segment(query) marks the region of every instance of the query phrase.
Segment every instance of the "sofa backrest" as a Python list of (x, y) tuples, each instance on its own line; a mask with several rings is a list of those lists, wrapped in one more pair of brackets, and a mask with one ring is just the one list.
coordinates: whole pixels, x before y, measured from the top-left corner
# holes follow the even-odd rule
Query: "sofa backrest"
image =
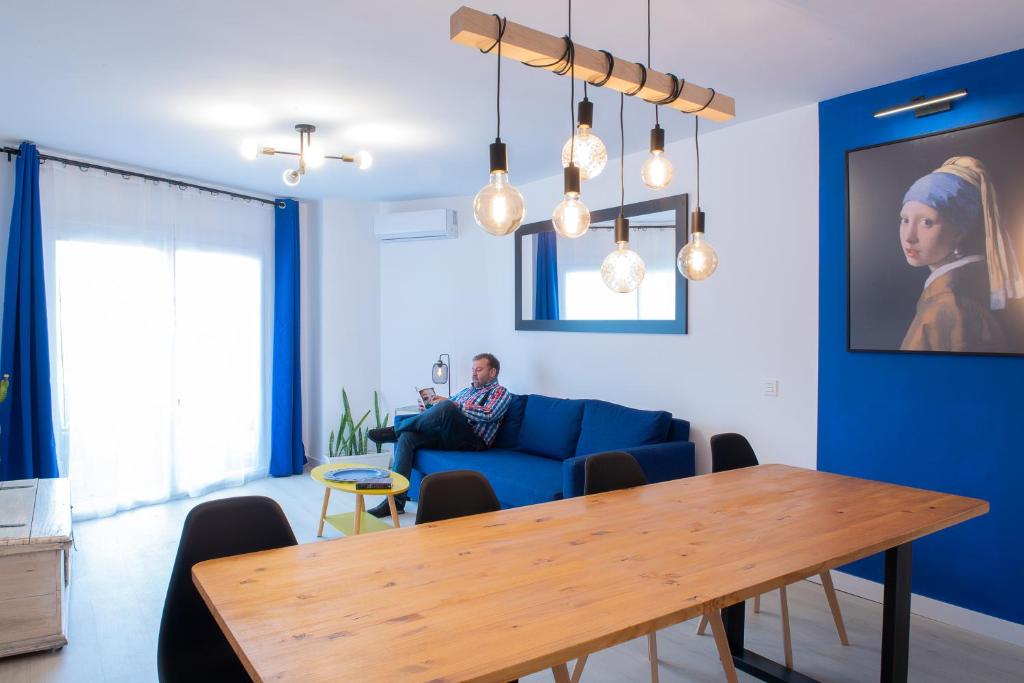
[(664, 411), (639, 410), (600, 400), (589, 400), (585, 402), (580, 436), (575, 452), (577, 456), (665, 442), (669, 434), (672, 418), (672, 414)]
[(526, 406), (528, 395), (517, 395), (509, 392), (510, 399), (509, 405), (495, 438), (492, 448), (509, 449), (517, 449)]
[(581, 400), (555, 398), (534, 394), (530, 394), (527, 399), (518, 441), (517, 449), (533, 454), (559, 460), (564, 460), (574, 456), (579, 437), (585, 401)]

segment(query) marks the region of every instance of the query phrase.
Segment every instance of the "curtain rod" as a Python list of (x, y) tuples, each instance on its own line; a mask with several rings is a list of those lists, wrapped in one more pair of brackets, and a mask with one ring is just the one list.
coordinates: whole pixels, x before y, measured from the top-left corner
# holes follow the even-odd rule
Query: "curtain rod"
[[(100, 165), (78, 160), (43, 154), (39, 154), (40, 161), (54, 161), (84, 169), (93, 169), (124, 176), (138, 177), (147, 180), (166, 183), (170, 186), (176, 186), (180, 188), (190, 188), (211, 193), (215, 195), (223, 195), (245, 200), (258, 202), (283, 208), (286, 204), (277, 201), (210, 187), (183, 181)], [(13, 156), (20, 156), (20, 149), (6, 146), (0, 149), (0, 153), (7, 154), (7, 161), (10, 162)]]

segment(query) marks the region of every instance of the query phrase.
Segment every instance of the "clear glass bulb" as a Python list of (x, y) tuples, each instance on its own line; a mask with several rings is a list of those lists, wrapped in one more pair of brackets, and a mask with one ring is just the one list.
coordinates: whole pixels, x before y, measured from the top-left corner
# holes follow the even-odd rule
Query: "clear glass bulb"
[(373, 157), (367, 150), (361, 150), (354, 155), (354, 159), (358, 169), (363, 170), (369, 169), (373, 164)]
[(258, 157), (259, 151), (259, 145), (255, 140), (247, 139), (242, 142), (240, 148), (240, 152), (242, 157), (248, 160), (254, 160)]
[(295, 186), (299, 184), (301, 176), (297, 169), (287, 169), (282, 173), (282, 178), (285, 184), (289, 186)]
[(635, 251), (631, 250), (626, 242), (619, 242), (616, 249), (605, 258), (601, 267), (601, 275), (604, 282), (609, 289), (619, 293), (628, 293), (638, 289), (645, 276), (646, 270), (644, 261)]
[(474, 216), (478, 224), (487, 232), (496, 236), (503, 236), (514, 232), (521, 224), (525, 216), (525, 204), (521, 193), (510, 184), (507, 172), (499, 171), (490, 174), (489, 184), (478, 192), (474, 200)]
[(651, 155), (643, 164), (641, 170), (641, 175), (643, 183), (648, 187), (652, 189), (662, 189), (668, 186), (672, 179), (674, 171), (673, 166), (664, 154), (663, 150), (653, 150)]
[[(564, 144), (561, 155), (563, 167), (569, 167), (571, 158), (574, 164), (580, 168), (581, 178), (585, 180), (591, 179), (599, 175), (607, 165), (607, 152), (606, 147), (602, 140), (592, 132), (590, 127), (579, 126), (575, 135)], [(575, 150), (571, 149), (575, 143)]]
[(323, 149), (320, 145), (311, 143), (304, 148), (302, 158), (306, 166), (313, 168), (319, 168), (324, 164), (325, 156)]
[(570, 192), (565, 194), (563, 201), (558, 204), (553, 213), (553, 223), (555, 231), (562, 237), (573, 239), (580, 237), (588, 231), (590, 224), (590, 213), (577, 192)]
[(677, 266), (682, 275), (690, 280), (702, 280), (708, 278), (716, 270), (718, 263), (718, 257), (712, 246), (705, 240), (703, 232), (694, 232), (691, 236), (690, 240), (680, 251), (677, 258)]

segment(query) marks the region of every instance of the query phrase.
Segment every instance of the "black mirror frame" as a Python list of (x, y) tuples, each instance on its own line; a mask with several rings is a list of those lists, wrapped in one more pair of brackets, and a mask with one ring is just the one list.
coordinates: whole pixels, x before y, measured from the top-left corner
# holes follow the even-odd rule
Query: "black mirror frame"
[[(523, 236), (553, 231), (552, 223), (550, 219), (521, 226), (515, 233), (515, 330), (614, 333), (687, 334), (687, 281), (678, 270), (674, 269), (676, 281), (675, 319), (671, 320), (524, 320), (522, 314), (522, 288)], [(687, 239), (689, 214), (687, 193), (624, 205), (624, 213), (626, 218), (672, 210), (676, 211), (676, 254), (685, 244)], [(597, 223), (613, 220), (619, 214), (619, 206), (592, 212), (590, 221)], [(609, 251), (613, 248), (614, 244), (609, 244)]]

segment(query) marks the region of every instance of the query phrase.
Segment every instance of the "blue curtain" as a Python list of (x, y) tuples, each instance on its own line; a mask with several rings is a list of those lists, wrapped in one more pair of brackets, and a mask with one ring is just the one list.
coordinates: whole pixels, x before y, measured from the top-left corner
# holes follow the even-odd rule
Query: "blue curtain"
[(39, 189), (39, 155), (34, 144), (22, 142), (16, 165), (16, 183), (7, 253), (2, 332), (0, 343), (0, 371), (11, 376), (8, 397), (0, 408), (0, 480), (58, 477), (52, 414), (45, 287), (44, 282)]
[(300, 366), (300, 292), (299, 211), (297, 201), (279, 199), (275, 212), (275, 282), (272, 384), (271, 446), (270, 475), (285, 476), (302, 473), (306, 461), (302, 436)]
[(534, 320), (559, 320), (559, 303), (556, 235), (553, 231), (537, 233), (538, 238), (535, 271), (534, 306)]

